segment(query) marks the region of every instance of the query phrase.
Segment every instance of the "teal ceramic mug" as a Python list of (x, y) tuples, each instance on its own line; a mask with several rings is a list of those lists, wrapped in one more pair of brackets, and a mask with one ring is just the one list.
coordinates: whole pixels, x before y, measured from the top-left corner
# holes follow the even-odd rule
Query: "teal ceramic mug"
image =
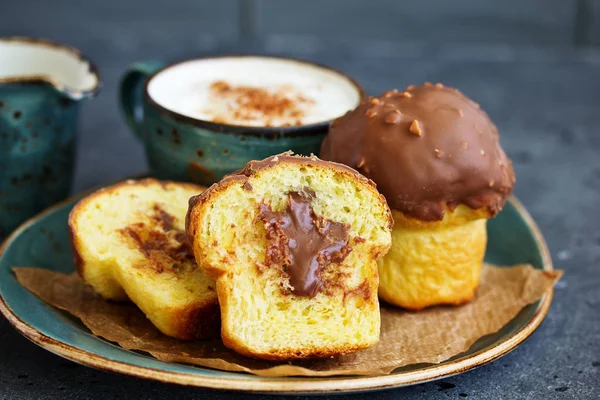
[(151, 174), (162, 179), (185, 180), (207, 185), (217, 181), (225, 175), (244, 167), (247, 162), (290, 150), (302, 155), (317, 154), (331, 120), (356, 107), (364, 97), (363, 89), (348, 76), (326, 67), (293, 59), (257, 56), (221, 56), (184, 61), (166, 66), (156, 61), (137, 63), (130, 67), (121, 80), (120, 99), (125, 118), (131, 128), (144, 144)]
[(101, 82), (97, 71), (91, 62), (82, 56), (80, 52), (69, 47), (46, 40), (21, 37), (0, 37), (0, 237), (4, 237), (24, 220), (50, 205), (66, 197), (70, 189), (73, 173), (78, 112), (80, 101), (94, 96), (100, 90)]

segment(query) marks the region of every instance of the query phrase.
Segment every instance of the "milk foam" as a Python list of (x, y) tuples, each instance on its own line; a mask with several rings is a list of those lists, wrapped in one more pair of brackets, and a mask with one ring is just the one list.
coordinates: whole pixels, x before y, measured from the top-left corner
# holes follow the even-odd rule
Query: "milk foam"
[(49, 81), (60, 90), (67, 88), (74, 92), (92, 91), (99, 85), (99, 79), (97, 74), (91, 70), (89, 61), (82, 59), (80, 55), (72, 50), (57, 44), (51, 44), (33, 39), (21, 38), (0, 38), (0, 79), (13, 78), (41, 77)]
[[(263, 57), (233, 57), (192, 60), (175, 65), (160, 72), (152, 78), (148, 85), (148, 95), (158, 104), (167, 109), (192, 118), (244, 126), (273, 126), (306, 125), (324, 122), (334, 119), (355, 108), (360, 101), (360, 93), (356, 86), (346, 77), (334, 71), (311, 64), (292, 60)], [(262, 104), (273, 104), (278, 99), (284, 99), (283, 104), (293, 103), (294, 110), (285, 110), (274, 114), (260, 108)], [(268, 101), (258, 100), (258, 107), (247, 110), (239, 103), (248, 101), (249, 96), (256, 102), (256, 90), (260, 93), (269, 92)], [(214, 90), (222, 85), (233, 89), (226, 92)], [(250, 92), (240, 98), (240, 92)]]

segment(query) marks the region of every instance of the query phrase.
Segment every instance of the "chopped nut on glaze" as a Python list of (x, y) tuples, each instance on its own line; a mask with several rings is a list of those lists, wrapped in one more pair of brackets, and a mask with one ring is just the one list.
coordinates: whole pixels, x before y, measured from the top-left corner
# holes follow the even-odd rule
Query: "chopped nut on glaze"
[(357, 168), (361, 168), (363, 167), (365, 163), (365, 159), (364, 157), (360, 157), (358, 163), (356, 165)]
[(406, 91), (409, 91), (414, 89), (415, 87), (415, 85), (409, 85), (408, 87), (407, 85)]
[(401, 122), (402, 118), (401, 114), (394, 112), (390, 112), (385, 118), (385, 122), (389, 124), (397, 124)]
[(444, 87), (444, 85), (440, 83), (436, 83), (434, 86), (439, 89)]
[(370, 104), (374, 106), (379, 104), (381, 101), (377, 98), (373, 98), (370, 100)]
[[(388, 91), (377, 97), (386, 105), (377, 107), (379, 112), (371, 118), (364, 117), (371, 105), (366, 101), (353, 111), (340, 118), (335, 126), (331, 127), (321, 149), (321, 158), (353, 166), (360, 162), (362, 174), (376, 182), (378, 189), (386, 198), (390, 207), (410, 217), (426, 221), (435, 221), (443, 219), (445, 211), (462, 204), (474, 209), (487, 208), (492, 216), (501, 209), (512, 191), (514, 175), (512, 165), (500, 145), (497, 130), (485, 112), (478, 108), (476, 104), (457, 90), (443, 85), (430, 84), (409, 88), (395, 96), (387, 97)], [(398, 122), (388, 123), (389, 114), (398, 110)], [(404, 97), (403, 93), (409, 93), (411, 98)], [(451, 112), (437, 112), (443, 110)]]
[(417, 120), (413, 120), (409, 128), (409, 131), (413, 134), (417, 136), (421, 136), (422, 134), (422, 132), (418, 121)]
[(404, 98), (412, 98), (412, 94), (406, 91), (405, 91), (401, 93), (400, 92), (400, 96)]

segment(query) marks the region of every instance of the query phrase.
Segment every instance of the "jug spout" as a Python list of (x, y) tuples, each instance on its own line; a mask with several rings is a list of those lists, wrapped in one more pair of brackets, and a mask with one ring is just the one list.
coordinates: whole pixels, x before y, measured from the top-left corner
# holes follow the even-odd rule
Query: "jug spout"
[(45, 83), (51, 85), (60, 94), (72, 100), (76, 101), (95, 96), (101, 88), (101, 80), (97, 69), (94, 64), (77, 50), (67, 46), (44, 39), (24, 37), (0, 37), (0, 83)]

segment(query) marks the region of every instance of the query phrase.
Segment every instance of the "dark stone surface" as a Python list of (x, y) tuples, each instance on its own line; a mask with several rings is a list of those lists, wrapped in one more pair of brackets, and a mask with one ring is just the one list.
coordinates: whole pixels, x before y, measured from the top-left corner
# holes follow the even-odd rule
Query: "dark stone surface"
[[(600, 394), (600, 218), (597, 210), (600, 198), (600, 53), (522, 47), (374, 42), (360, 44), (286, 37), (268, 38), (261, 44), (234, 45), (228, 38), (236, 33), (226, 28), (230, 1), (214, 5), (218, 17), (210, 18), (201, 12), (208, 2), (201, 2), (197, 12), (186, 15), (172, 13), (168, 7), (152, 12), (143, 9), (143, 1), (110, 4), (111, 11), (90, 2), (90, 11), (79, 9), (75, 1), (62, 2), (57, 11), (48, 6), (36, 8), (34, 0), (21, 0), (9, 12), (0, 14), (0, 34), (16, 33), (46, 36), (79, 46), (97, 61), (106, 84), (102, 94), (85, 106), (81, 122), (79, 150), (74, 192), (144, 171), (143, 150), (122, 121), (116, 101), (117, 80), (130, 62), (148, 58), (178, 59), (185, 56), (243, 51), (287, 54), (328, 64), (352, 74), (372, 93), (423, 81), (441, 82), (458, 87), (482, 105), (499, 127), (504, 147), (514, 161), (518, 181), (516, 193), (537, 220), (547, 240), (556, 266), (567, 272), (556, 288), (553, 305), (544, 323), (523, 345), (499, 360), (478, 369), (443, 381), (376, 393), (344, 397), (352, 399), (438, 398), (515, 399), (531, 398), (564, 399), (594, 399)], [(30, 343), (0, 318), (0, 399), (80, 399), (229, 398), (233, 394), (157, 383), (93, 370), (64, 360)], [(132, 21), (138, 10), (151, 22)], [(259, 396), (236, 394), (236, 398), (253, 399)], [(122, 17), (114, 16), (113, 10), (127, 10)]]
[(586, 31), (587, 37), (584, 34), (584, 42), (593, 46), (600, 46), (600, 2), (596, 0), (580, 0), (583, 2), (580, 6), (580, 13), (587, 22), (588, 27)]
[(321, 39), (329, 37), (354, 40), (415, 41), (445, 43), (449, 42), (569, 45), (574, 39), (576, 0), (517, 0), (495, 1), (465, 0), (433, 0), (411, 1), (376, 0), (334, 0), (325, 2), (316, 0), (257, 0), (260, 32), (264, 35), (302, 35)]

